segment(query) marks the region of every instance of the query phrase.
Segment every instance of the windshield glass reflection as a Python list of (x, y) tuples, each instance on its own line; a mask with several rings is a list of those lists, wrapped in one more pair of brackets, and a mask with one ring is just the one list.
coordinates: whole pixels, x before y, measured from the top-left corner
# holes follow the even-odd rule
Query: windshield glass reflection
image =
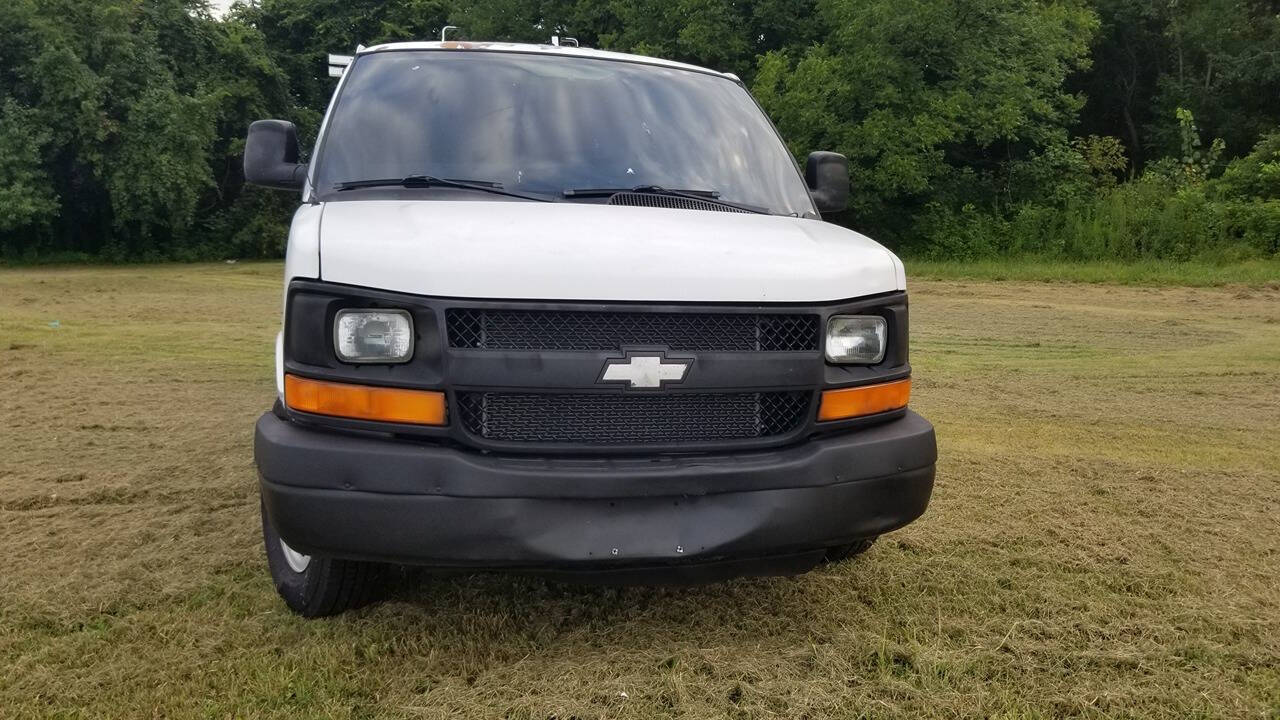
[(674, 189), (717, 192), (722, 199), (783, 214), (812, 213), (812, 203), (790, 155), (748, 93), (735, 82), (709, 74), (628, 62), (496, 52), (391, 51), (363, 55), (353, 64), (332, 116), (316, 167), (315, 187), (323, 199), (341, 182), (419, 175), (497, 183), (503, 188), (562, 197), (563, 190), (651, 185)]

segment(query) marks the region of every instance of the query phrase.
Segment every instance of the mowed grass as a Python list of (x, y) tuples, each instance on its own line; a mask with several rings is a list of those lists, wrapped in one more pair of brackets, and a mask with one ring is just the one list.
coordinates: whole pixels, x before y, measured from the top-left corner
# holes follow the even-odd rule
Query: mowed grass
[(1206, 289), (934, 281), (912, 282), (914, 406), (937, 424), (941, 457), (933, 505), (920, 521), (883, 539), (864, 557), (793, 578), (748, 579), (694, 588), (600, 588), (505, 576), (405, 577), (386, 602), (332, 620), (304, 621), (289, 615), (273, 593), (261, 548), (251, 434), (253, 421), (273, 401), (272, 344), (281, 305), (279, 264), (0, 270), (0, 717), (119, 717), (699, 718), (954, 717), (1280, 718), (1280, 291), (1273, 285)]

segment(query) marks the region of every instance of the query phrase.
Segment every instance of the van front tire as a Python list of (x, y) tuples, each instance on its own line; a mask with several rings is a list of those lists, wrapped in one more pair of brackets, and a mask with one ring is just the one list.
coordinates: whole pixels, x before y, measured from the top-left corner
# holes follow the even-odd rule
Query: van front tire
[(261, 512), (264, 542), (271, 577), (277, 592), (291, 610), (304, 617), (312, 618), (335, 615), (364, 605), (374, 599), (382, 585), (385, 567), (377, 563), (305, 555), (295, 552), (285, 544), (273, 526), (263, 505)]

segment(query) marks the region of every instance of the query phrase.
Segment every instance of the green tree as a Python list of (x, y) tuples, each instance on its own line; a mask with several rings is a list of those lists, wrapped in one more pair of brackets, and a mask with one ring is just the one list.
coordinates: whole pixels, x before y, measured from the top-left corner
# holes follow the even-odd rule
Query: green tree
[(1243, 153), (1265, 132), (1280, 124), (1280, 3), (1275, 0), (1093, 0), (1102, 24), (1093, 52), (1094, 66), (1071, 83), (1088, 97), (1080, 128), (1083, 132), (1123, 137), (1136, 174), (1148, 160), (1180, 153), (1182, 131), (1176, 117), (1176, 108), (1188, 108), (1211, 136), (1222, 138), (1230, 152)]
[(411, 40), (430, 40), (438, 37), (440, 28), (447, 24), (451, 5), (443, 0), (263, 0), (252, 5), (237, 4), (232, 13), (232, 19), (253, 28), (263, 36), (268, 57), (288, 80), (290, 94), (297, 102), (297, 116), (289, 118), (298, 123), (304, 146), (313, 140), (321, 118), (334, 89), (334, 80), (328, 76), (327, 57), (329, 53), (351, 54), (359, 44), (369, 46), (384, 42)]
[[(1280, 3), (1252, 0), (1198, 0), (1194, 2), (1170, 2), (1164, 34), (1168, 45), (1168, 68), (1161, 74), (1152, 108), (1156, 118), (1175, 118), (1178, 107), (1193, 111), (1198, 123), (1213, 137), (1222, 139), (1228, 149), (1233, 148), (1243, 154), (1264, 132), (1280, 125)], [(1181, 136), (1180, 126), (1166, 122), (1151, 125), (1151, 144), (1159, 153), (1176, 153)]]
[(748, 78), (753, 75), (758, 54), (781, 49), (802, 49), (822, 36), (822, 20), (815, 12), (816, 0), (472, 0), (462, 3), (450, 16), (450, 23), (460, 26), (462, 37), (480, 40), (503, 40), (546, 43), (552, 35), (570, 35), (586, 46), (658, 56), (707, 66)]
[(78, 252), (123, 258), (192, 256), (203, 243), (225, 243), (226, 237), (202, 232), (212, 219), (237, 204), (242, 184), (238, 169), (239, 144), (250, 115), (288, 111), (288, 95), (278, 71), (264, 62), (263, 44), (246, 25), (215, 21), (203, 0), (101, 0), (13, 0), (0, 13), (0, 131), (0, 197), (9, 200), (0, 221), (0, 253), (18, 255)]
[(1090, 9), (1080, 3), (1025, 0), (827, 0), (820, 8), (830, 32), (823, 41), (799, 54), (772, 52), (762, 58), (753, 90), (800, 156), (814, 149), (834, 149), (850, 157), (853, 169), (854, 196), (852, 221), (889, 238), (911, 238), (915, 216), (931, 207), (994, 207), (1009, 190), (1009, 164), (1041, 149), (1064, 144), (1082, 100), (1063, 88), (1068, 73), (1088, 66), (1088, 43), (1098, 21)]
[[(799, 157), (814, 149), (838, 149), (853, 160), (854, 211), (838, 218), (904, 248), (956, 256), (1032, 250), (1089, 256), (1187, 256), (1219, 243), (1274, 253), (1280, 231), (1273, 157), (1280, 117), (1280, 0), (261, 0), (237, 5), (227, 18), (213, 18), (207, 0), (11, 0), (0, 5), (0, 256), (78, 253), (113, 258), (187, 258), (280, 254), (294, 197), (244, 186), (240, 168), (244, 134), (251, 120), (274, 116), (297, 122), (305, 149), (311, 145), (336, 82), (326, 72), (325, 54), (386, 41), (436, 38), (443, 24), (460, 25), (459, 38), (546, 42), (552, 35), (573, 36), (587, 46), (657, 55), (735, 72), (752, 87)], [(1202, 135), (1226, 142), (1198, 147)]]
[(58, 206), (52, 183), (41, 161), (41, 150), (50, 142), (50, 132), (38, 125), (33, 111), (8, 98), (0, 108), (0, 232), (6, 235), (31, 228), (46, 229), (56, 217)]

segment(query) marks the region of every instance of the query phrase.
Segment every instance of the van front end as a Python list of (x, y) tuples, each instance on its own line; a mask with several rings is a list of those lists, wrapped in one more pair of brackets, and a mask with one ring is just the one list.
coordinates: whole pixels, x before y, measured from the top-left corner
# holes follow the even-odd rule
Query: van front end
[[(274, 526), (289, 546), (309, 554), (432, 565), (564, 570), (669, 568), (679, 574), (687, 564), (753, 560), (768, 569), (778, 556), (799, 555), (810, 565), (827, 550), (887, 532), (920, 516), (928, 502), (934, 474), (935, 445), (931, 425), (905, 407), (910, 379), (906, 361), (907, 305), (903, 294), (825, 306), (796, 307), (479, 302), (400, 295), (298, 280), (290, 289), (284, 348), (285, 403), (258, 421), (255, 445), (264, 501)], [(410, 315), (416, 351), (407, 363), (381, 366), (347, 364), (337, 359), (332, 338), (338, 316), (364, 307)], [(894, 341), (879, 366), (856, 373), (825, 363), (823, 330), (844, 316), (883, 319)], [(364, 390), (439, 395), (414, 417), (411, 400), (380, 407), (376, 398), (352, 401), (346, 396)]]
[[(537, 46), (407, 44), (364, 50), (346, 71), (310, 166), (298, 165), (291, 125), (274, 121), (254, 125), (246, 152), (246, 175), (255, 182), (304, 191), (288, 244), (283, 328), (276, 351), (278, 401), (257, 423), (255, 441), (267, 555), (276, 587), (292, 609), (308, 617), (336, 613), (370, 598), (385, 564), (519, 571), (614, 582), (698, 582), (743, 575), (794, 573), (865, 550), (875, 538), (921, 516), (935, 481), (936, 445), (932, 425), (909, 409), (908, 306), (903, 266), (889, 251), (857, 233), (821, 221), (818, 211), (836, 209), (848, 191), (847, 163), (832, 153), (814, 153), (803, 176), (741, 84), (711, 71), (633, 56)], [(721, 144), (690, 134), (709, 123), (670, 115), (684, 96), (698, 99), (697, 111), (735, 118), (742, 134)], [(544, 107), (595, 107), (604, 117), (569, 119), (547, 116)], [(474, 92), (451, 101), (450, 86), (460, 81)], [(511, 115), (500, 108), (513, 97), (530, 105)], [(485, 112), (487, 83), (500, 109)], [(563, 123), (582, 123), (576, 132), (555, 133)], [(547, 155), (547, 141), (571, 143)]]
[[(518, 569), (619, 581), (699, 581), (742, 575), (798, 572), (920, 517), (932, 492), (936, 451), (932, 426), (908, 408), (907, 303), (903, 292), (824, 305), (676, 305), (473, 301), (383, 292), (300, 279), (290, 285), (283, 348), (284, 401), (257, 423), (255, 450), (268, 526), (281, 542), (280, 554), (458, 568)], [(415, 348), (407, 362), (382, 365), (344, 362), (339, 355), (343, 319), (360, 312), (407, 317)], [(853, 367), (828, 363), (825, 350), (851, 318), (884, 328), (887, 343), (879, 364)]]

